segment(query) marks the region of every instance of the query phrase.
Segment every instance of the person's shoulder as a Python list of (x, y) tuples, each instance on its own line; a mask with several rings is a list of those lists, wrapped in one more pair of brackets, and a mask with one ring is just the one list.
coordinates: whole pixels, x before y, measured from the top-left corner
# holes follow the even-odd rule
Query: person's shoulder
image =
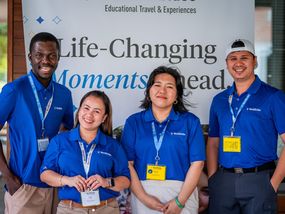
[(214, 94), (214, 99), (227, 97), (228, 98), (230, 88), (226, 88), (228, 89), (224, 89), (224, 90), (220, 92), (215, 95)]
[(200, 123), (200, 119), (193, 113), (188, 111), (186, 112), (179, 113), (180, 119), (184, 119), (186, 120)]
[(263, 99), (274, 101), (276, 98), (279, 99), (283, 100), (285, 99), (285, 95), (284, 92), (277, 88), (270, 85), (269, 84), (262, 81), (261, 82), (260, 87), (258, 91), (257, 90), (257, 95), (260, 99), (260, 95)]
[(111, 136), (107, 135), (103, 133), (101, 133), (104, 137), (106, 141), (108, 147), (109, 146), (110, 146), (114, 148), (120, 147), (120, 142), (118, 140)]
[(6, 93), (19, 92), (24, 90), (22, 89), (26, 89), (28, 87), (25, 85), (29, 84), (28, 78), (27, 75), (23, 75), (25, 76), (22, 76), (11, 82), (10, 82), (3, 86), (2, 91)]
[(69, 131), (64, 131), (59, 133), (51, 139), (56, 140), (58, 140), (59, 141), (63, 139), (68, 138), (70, 135), (70, 131), (72, 130), (67, 130)]
[(111, 136), (104, 134), (105, 137), (108, 143), (110, 143), (119, 144), (118, 140), (117, 140)]
[(146, 112), (146, 110), (142, 110), (144, 111), (140, 111), (132, 114), (127, 118), (127, 121), (131, 121), (138, 120), (139, 118), (139, 120), (143, 117)]
[(283, 92), (281, 90), (277, 89), (277, 88), (270, 85), (269, 84), (262, 81), (261, 82), (261, 89), (266, 91), (266, 92), (274, 94), (274, 93), (279, 92)]
[(63, 131), (54, 136), (51, 140), (51, 141), (55, 141), (56, 144), (61, 145), (66, 145), (66, 142), (70, 142), (72, 138), (72, 136), (73, 134), (71, 133), (75, 132), (74, 127), (73, 129), (65, 131)]
[(225, 100), (227, 103), (229, 96), (230, 92), (230, 88), (227, 88), (213, 96), (212, 101), (212, 105), (215, 105), (217, 103), (218, 105), (224, 102)]

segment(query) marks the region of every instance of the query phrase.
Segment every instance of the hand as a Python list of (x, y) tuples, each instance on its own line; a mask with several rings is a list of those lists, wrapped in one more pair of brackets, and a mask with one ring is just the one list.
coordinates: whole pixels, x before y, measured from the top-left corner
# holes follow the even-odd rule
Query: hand
[(177, 214), (181, 213), (182, 209), (178, 207), (175, 201), (175, 199), (171, 199), (173, 200), (168, 201), (163, 208), (163, 213), (166, 214)]
[(207, 209), (209, 202), (209, 196), (208, 189), (207, 187), (203, 187), (199, 189), (199, 207), (198, 212), (201, 212)]
[(75, 176), (71, 177), (65, 176), (62, 178), (62, 182), (66, 185), (68, 185), (70, 187), (75, 187), (79, 192), (83, 192), (83, 191), (87, 190), (87, 183), (85, 179), (80, 175)]
[(91, 188), (89, 189), (94, 190), (100, 187), (107, 188), (105, 187), (109, 187), (109, 184), (107, 179), (97, 174), (95, 175), (93, 175), (89, 177), (86, 181), (88, 188)]
[(20, 188), (22, 184), (21, 183), (18, 177), (17, 177), (11, 173), (11, 174), (8, 175), (3, 177), (5, 179), (5, 183), (6, 183), (9, 194), (12, 195)]
[(278, 188), (279, 185), (274, 183), (272, 179), (271, 178), (270, 182), (275, 192), (277, 192)]
[(151, 195), (147, 195), (145, 201), (144, 199), (144, 203), (148, 208), (162, 212), (163, 212), (163, 210), (164, 204), (156, 197)]

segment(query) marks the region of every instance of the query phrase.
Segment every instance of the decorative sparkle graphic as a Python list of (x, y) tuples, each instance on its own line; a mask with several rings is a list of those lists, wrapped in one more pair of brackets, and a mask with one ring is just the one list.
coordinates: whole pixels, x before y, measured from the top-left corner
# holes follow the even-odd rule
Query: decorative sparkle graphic
[(37, 18), (36, 20), (40, 25), (44, 20), (41, 16)]
[(61, 19), (57, 16), (53, 19), (53, 22), (57, 24), (61, 22), (63, 20)]
[(25, 24), (29, 19), (25, 16), (23, 16), (23, 23)]

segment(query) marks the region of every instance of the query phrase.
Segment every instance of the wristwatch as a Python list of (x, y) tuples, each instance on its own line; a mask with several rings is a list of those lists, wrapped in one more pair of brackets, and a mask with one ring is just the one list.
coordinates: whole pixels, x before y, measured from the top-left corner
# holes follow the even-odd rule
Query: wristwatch
[(107, 179), (108, 183), (108, 187), (114, 187), (115, 186), (115, 182), (114, 178), (109, 178)]

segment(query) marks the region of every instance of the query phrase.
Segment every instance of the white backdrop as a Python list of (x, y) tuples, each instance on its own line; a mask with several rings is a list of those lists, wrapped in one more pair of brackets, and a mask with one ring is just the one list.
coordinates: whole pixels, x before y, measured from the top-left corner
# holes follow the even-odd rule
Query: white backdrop
[[(104, 1), (82, 0), (22, 0), (23, 6), (25, 45), (27, 54), (31, 37), (41, 31), (49, 31), (61, 40), (62, 55), (55, 75), (56, 81), (68, 87), (72, 91), (75, 108), (77, 107), (81, 98), (86, 92), (96, 89), (104, 90), (109, 96), (112, 102), (114, 112), (114, 128), (124, 124), (125, 119), (132, 113), (138, 111), (148, 77), (151, 71), (160, 65), (173, 66), (179, 69), (184, 78), (186, 92), (192, 92), (187, 99), (196, 106), (189, 110), (200, 118), (202, 124), (207, 124), (209, 108), (213, 96), (231, 84), (232, 80), (226, 71), (224, 51), (229, 42), (237, 38), (244, 38), (254, 41), (254, 0), (146, 0), (142, 1), (134, 0), (114, 0)], [(27, 59), (27, 65), (30, 70), (30, 65)]]

